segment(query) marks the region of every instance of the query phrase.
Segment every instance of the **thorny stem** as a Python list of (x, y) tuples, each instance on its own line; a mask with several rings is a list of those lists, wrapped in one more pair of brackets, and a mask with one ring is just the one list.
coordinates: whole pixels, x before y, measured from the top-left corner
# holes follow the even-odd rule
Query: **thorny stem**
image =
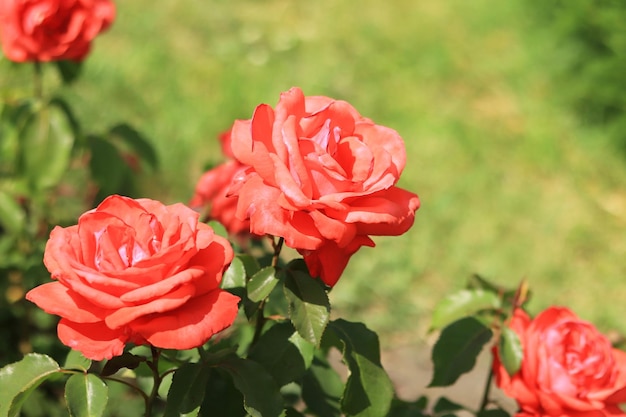
[[(263, 312), (265, 304), (265, 300), (262, 300), (259, 305), (257, 313), (257, 317), (254, 336), (252, 341), (251, 346), (255, 345), (261, 335), (261, 333), (266, 321)], [(281, 250), (284, 242), (284, 238), (280, 237), (277, 242), (273, 236), (272, 239), (272, 245), (274, 252), (272, 259), (271, 266), (275, 268), (278, 264)]]

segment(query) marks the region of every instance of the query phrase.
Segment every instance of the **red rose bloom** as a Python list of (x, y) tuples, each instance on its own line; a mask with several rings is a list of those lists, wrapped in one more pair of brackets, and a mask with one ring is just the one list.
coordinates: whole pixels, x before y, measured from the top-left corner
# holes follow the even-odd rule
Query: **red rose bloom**
[(69, 60), (80, 61), (86, 56), (90, 49), (90, 44), (95, 37), (110, 26), (115, 16), (115, 5), (109, 0), (1, 0), (0, 5), (0, 39), (2, 43), (4, 53), (8, 59), (16, 62)]
[(55, 227), (45, 248), (44, 262), (56, 282), (46, 283), (28, 292), (26, 298), (47, 312), (61, 316), (57, 334), (64, 344), (83, 353), (85, 357), (96, 360), (107, 359), (122, 354), (125, 343), (148, 344), (156, 347), (174, 349), (190, 349), (201, 345), (216, 333), (231, 325), (238, 311), (238, 298), (219, 288), (222, 274), (233, 258), (233, 251), (228, 241), (214, 234), (210, 226), (198, 222), (198, 214), (182, 204), (166, 206), (156, 201), (145, 199), (134, 200), (126, 197), (110, 196), (96, 208), (82, 215), (77, 225), (65, 228)]
[(519, 417), (545, 417), (549, 416), (588, 417), (626, 416), (617, 405), (626, 401), (626, 353), (612, 347), (608, 339), (591, 324), (581, 320), (567, 308), (551, 307), (541, 313), (533, 320), (521, 309), (517, 309), (509, 325), (520, 338), (524, 352), (520, 370), (513, 377), (509, 376), (497, 355), (493, 366), (497, 385), (509, 396), (516, 400), (520, 408)]
[(196, 186), (194, 195), (190, 201), (189, 205), (193, 208), (202, 207), (208, 207), (207, 218), (220, 222), (231, 235), (240, 235), (249, 233), (250, 227), (249, 220), (241, 220), (236, 217), (237, 203), (237, 197), (229, 196), (228, 194), (232, 181), (245, 167), (236, 160), (231, 160), (216, 167), (204, 173), (201, 177)]
[(242, 164), (249, 166), (232, 190), (238, 196), (237, 217), (250, 220), (251, 233), (258, 235), (270, 235), (283, 237), (287, 245), (298, 250), (302, 254), (311, 274), (320, 278), (328, 285), (335, 285), (350, 258), (361, 246), (375, 246), (369, 235), (399, 235), (407, 231), (413, 223), (415, 211), (420, 207), (417, 195), (395, 186), (405, 165), (406, 155), (403, 141), (397, 132), (363, 117), (348, 103), (321, 96), (305, 97), (299, 88), (283, 93), (275, 109), (267, 105), (258, 105), (251, 120), (234, 122), (231, 145), (234, 155)]

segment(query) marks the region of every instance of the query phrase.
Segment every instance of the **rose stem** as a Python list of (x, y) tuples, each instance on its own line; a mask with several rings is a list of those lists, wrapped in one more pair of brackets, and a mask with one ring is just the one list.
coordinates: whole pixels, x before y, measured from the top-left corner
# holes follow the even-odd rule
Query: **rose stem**
[[(257, 313), (257, 317), (254, 336), (250, 346), (254, 346), (260, 337), (263, 328), (266, 321), (263, 312), (264, 306), (266, 300), (262, 300), (259, 305)], [(279, 256), (284, 242), (284, 238), (280, 237), (277, 243), (272, 236), (272, 245), (274, 252), (271, 264), (272, 267), (276, 268), (278, 264), (279, 260)]]
[(153, 373), (154, 379), (154, 384), (150, 395), (146, 403), (145, 417), (151, 417), (153, 404), (158, 394), (158, 390), (162, 379), (159, 373), (158, 364), (160, 353), (158, 349), (151, 345), (152, 357), (152, 361), (148, 361), (147, 363)]

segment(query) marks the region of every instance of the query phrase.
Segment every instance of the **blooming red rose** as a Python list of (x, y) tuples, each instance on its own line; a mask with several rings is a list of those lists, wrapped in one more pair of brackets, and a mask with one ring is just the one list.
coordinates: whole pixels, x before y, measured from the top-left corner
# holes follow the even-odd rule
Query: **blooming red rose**
[(0, 5), (0, 37), (4, 53), (8, 59), (16, 62), (69, 60), (80, 61), (89, 53), (91, 41), (101, 32), (109, 27), (115, 18), (115, 5), (109, 0), (1, 0)]
[(514, 375), (510, 377), (496, 354), (493, 368), (498, 386), (509, 396), (516, 400), (520, 408), (519, 417), (575, 416), (582, 417), (626, 416), (617, 405), (626, 401), (626, 353), (612, 347), (608, 339), (591, 324), (578, 318), (575, 314), (566, 308), (552, 307), (539, 314), (533, 320), (521, 309), (516, 310), (509, 325), (519, 337), (523, 348), (523, 358), (520, 370)]
[(238, 311), (238, 298), (219, 288), (222, 274), (233, 258), (233, 251), (228, 241), (214, 234), (210, 226), (198, 222), (198, 214), (182, 204), (164, 205), (159, 201), (112, 196), (104, 200), (97, 208), (82, 215), (76, 225), (65, 228), (55, 227), (45, 248), (44, 262), (56, 282), (46, 283), (28, 292), (26, 298), (49, 313), (61, 316), (58, 328), (58, 336), (63, 343), (95, 360), (112, 357), (121, 354), (126, 343), (147, 344), (160, 348), (189, 349), (202, 345), (213, 335), (232, 324)]
[(194, 195), (190, 201), (189, 205), (193, 208), (202, 207), (208, 207), (207, 218), (219, 221), (231, 235), (240, 235), (249, 233), (250, 227), (249, 220), (241, 220), (236, 217), (237, 202), (237, 198), (228, 195), (231, 184), (233, 180), (240, 172), (245, 167), (236, 160), (231, 160), (220, 165), (204, 173), (201, 177), (196, 186)]
[(241, 219), (249, 218), (252, 234), (284, 237), (286, 245), (298, 250), (303, 256), (312, 275), (319, 277), (327, 284), (332, 286), (337, 282), (351, 255), (362, 246), (375, 246), (369, 235), (398, 235), (407, 231), (413, 223), (419, 200), (415, 194), (395, 186), (405, 165), (406, 155), (404, 144), (397, 132), (363, 117), (347, 102), (320, 96), (305, 97), (300, 89), (294, 88), (282, 94), (275, 109), (267, 105), (258, 105), (251, 120), (236, 121), (233, 127), (231, 144), (234, 155), (242, 164), (249, 166), (231, 191), (238, 196), (237, 216)]

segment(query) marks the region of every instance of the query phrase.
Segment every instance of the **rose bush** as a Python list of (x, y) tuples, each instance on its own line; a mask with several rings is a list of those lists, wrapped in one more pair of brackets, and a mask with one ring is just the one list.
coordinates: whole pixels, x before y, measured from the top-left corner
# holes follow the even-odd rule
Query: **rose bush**
[(231, 192), (238, 197), (237, 215), (241, 220), (249, 219), (252, 234), (284, 237), (285, 244), (296, 249), (302, 254), (311, 274), (322, 279), (329, 286), (335, 285), (350, 258), (361, 246), (375, 246), (369, 235), (399, 235), (407, 231), (413, 223), (415, 211), (420, 207), (417, 195), (395, 186), (406, 163), (406, 154), (402, 137), (392, 129), (378, 125), (363, 117), (347, 102), (320, 96), (305, 97), (301, 89), (294, 88), (282, 94), (275, 109), (268, 105), (258, 105), (251, 120), (237, 120), (233, 126), (231, 147), (236, 160), (249, 167), (235, 180)]
[(115, 5), (109, 0), (1, 0), (0, 5), (0, 37), (4, 53), (9, 59), (17, 62), (34, 61), (46, 61), (69, 60), (80, 61), (88, 54), (92, 40), (101, 32), (109, 27), (115, 18)]
[(119, 196), (110, 196), (96, 208), (82, 215), (76, 225), (65, 228), (55, 227), (45, 248), (44, 262), (56, 282), (46, 283), (31, 290), (25, 297), (47, 312), (61, 316), (58, 326), (58, 336), (64, 344), (83, 353), (87, 358), (99, 360), (121, 354), (126, 343), (147, 344), (161, 348), (188, 349), (200, 346), (216, 333), (231, 325), (237, 313), (239, 298), (219, 288), (222, 274), (233, 258), (233, 252), (228, 241), (214, 234), (210, 226), (198, 222), (198, 214), (182, 204), (166, 206), (157, 201), (145, 199), (135, 200)]
[(626, 401), (626, 353), (612, 347), (608, 339), (591, 324), (578, 318), (575, 314), (566, 308), (558, 307), (550, 307), (532, 319), (522, 309), (516, 309), (509, 325), (519, 337), (523, 350), (523, 357), (520, 370), (510, 377), (496, 353), (494, 363), (494, 370), (497, 385), (509, 396), (516, 400), (520, 408), (518, 417), (561, 416), (593, 417), (612, 416), (626, 416), (617, 404)]

